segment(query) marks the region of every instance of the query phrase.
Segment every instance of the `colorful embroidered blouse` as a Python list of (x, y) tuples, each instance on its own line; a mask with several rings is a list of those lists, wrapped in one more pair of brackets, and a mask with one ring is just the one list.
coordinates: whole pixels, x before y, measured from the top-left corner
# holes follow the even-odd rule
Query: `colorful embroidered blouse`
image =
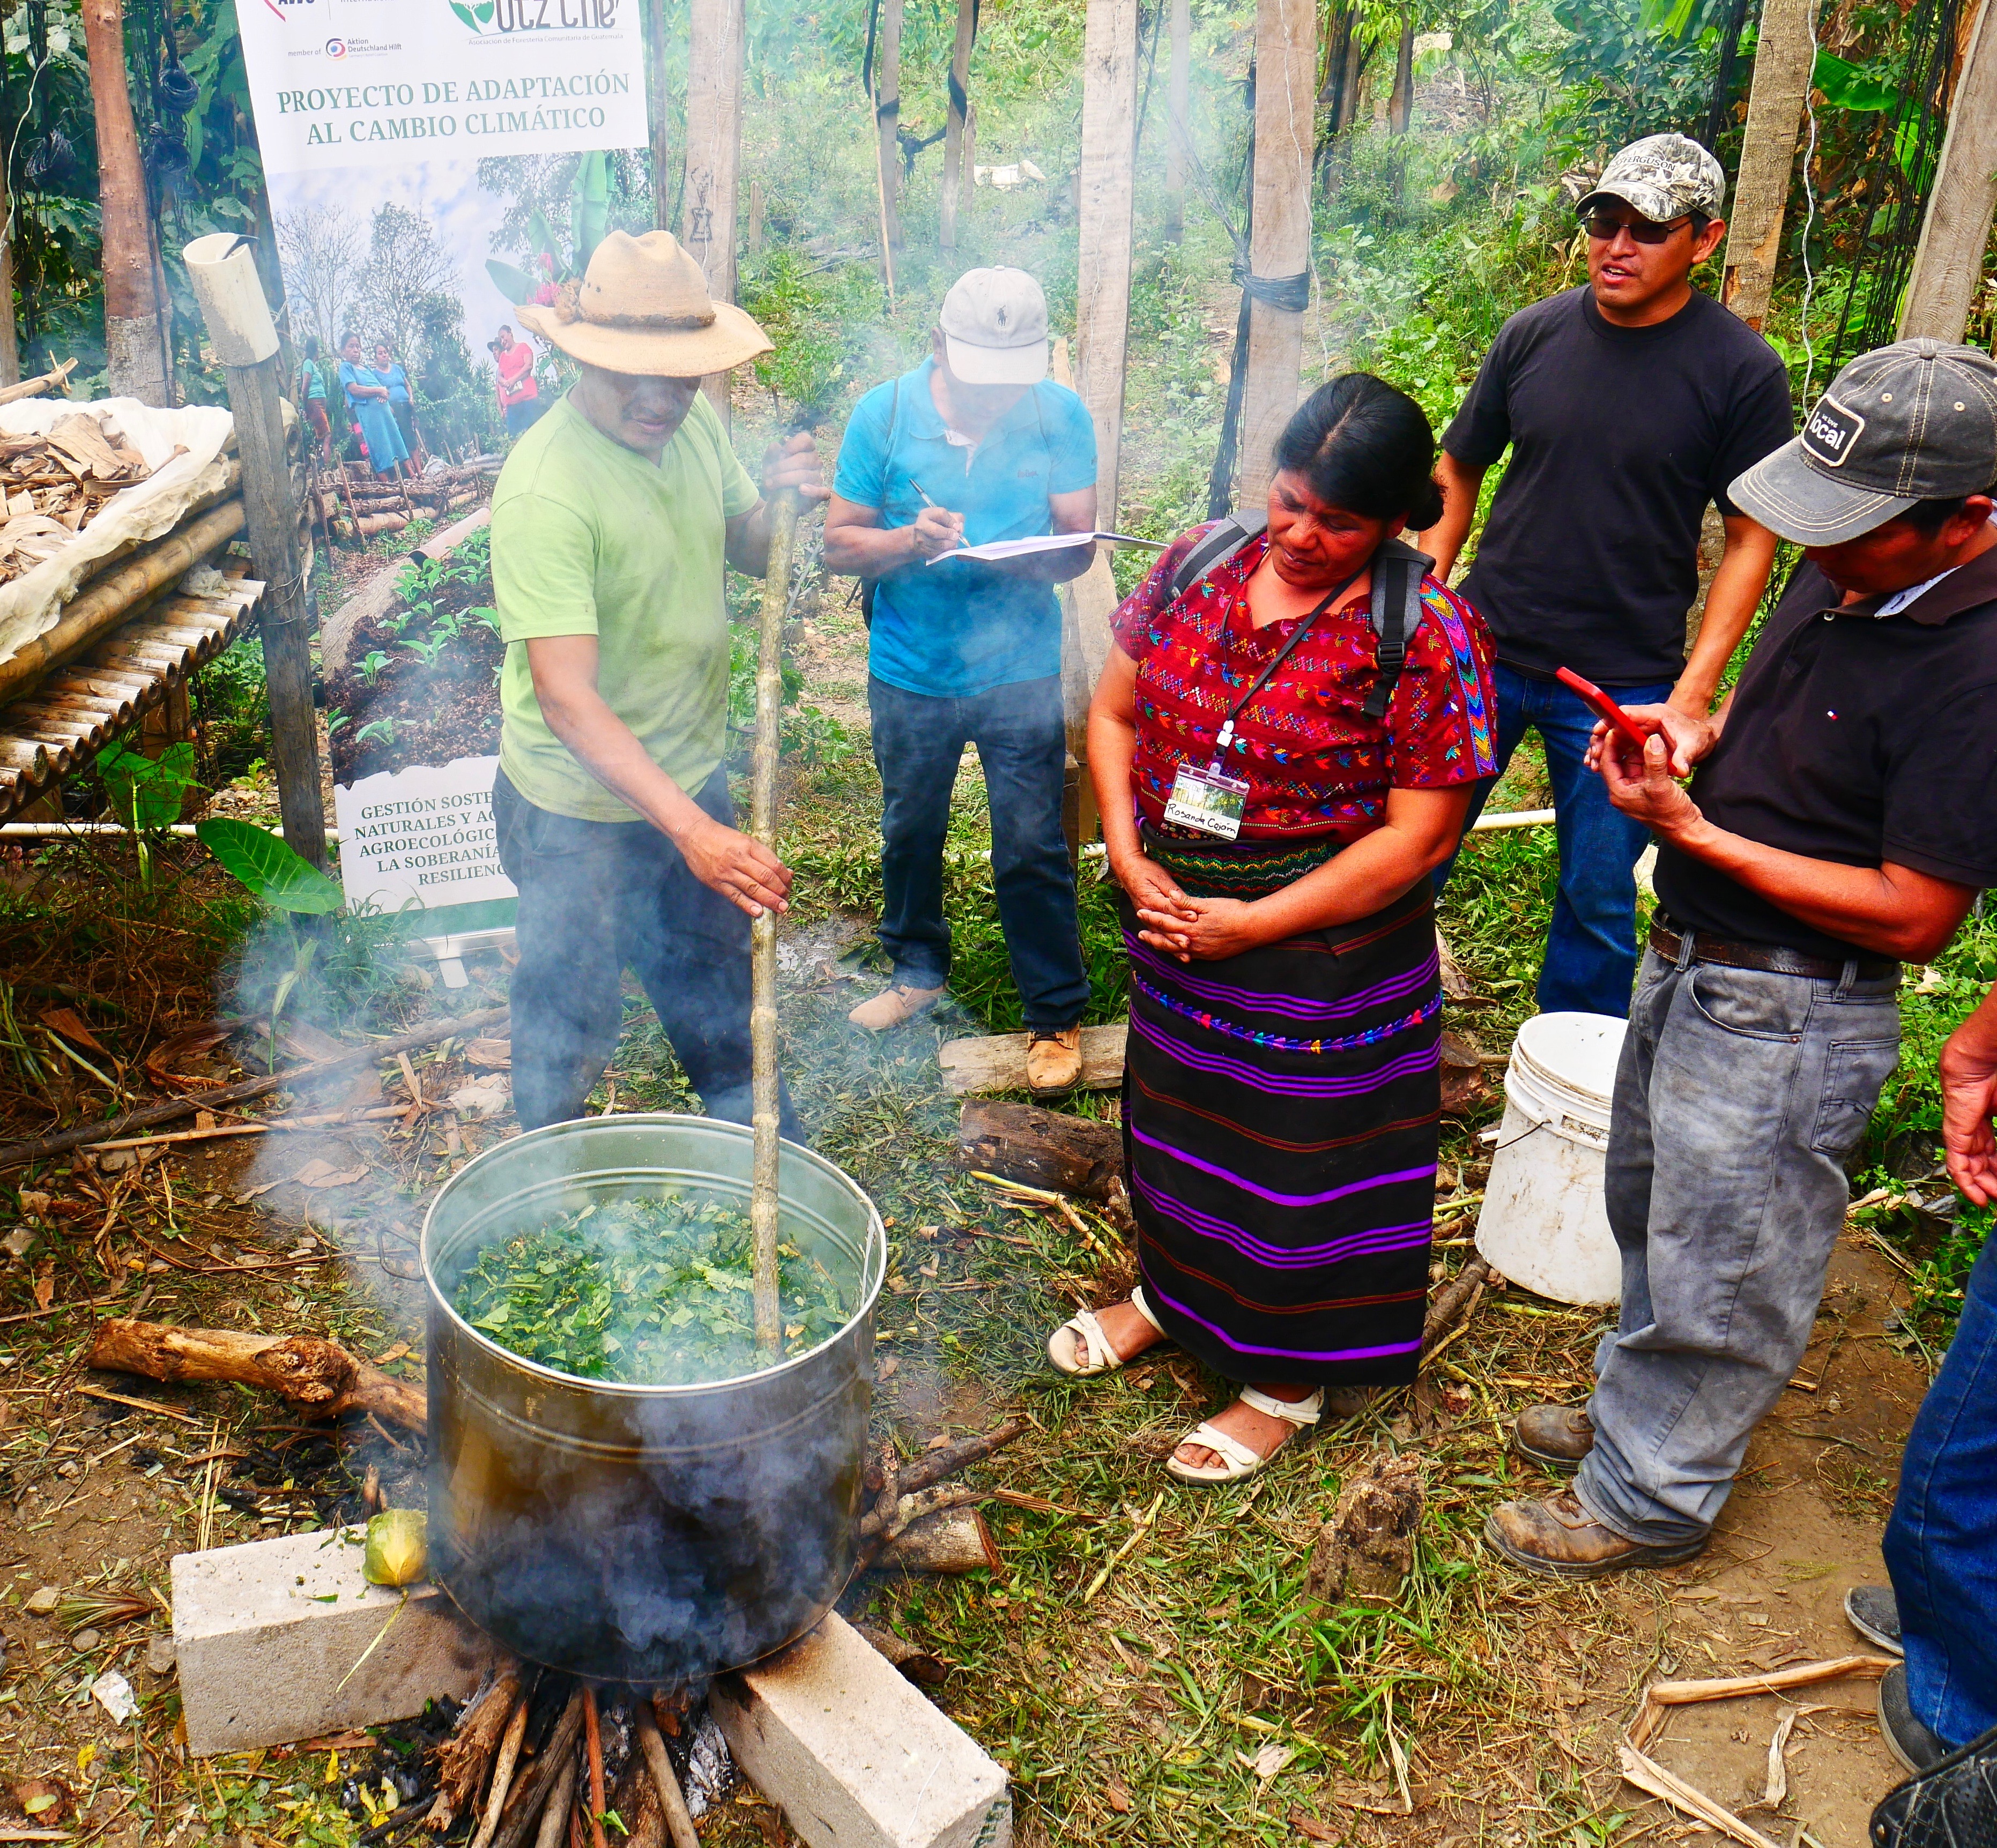
[[(1236, 720), (1236, 740), (1222, 767), (1250, 783), (1240, 839), (1266, 842), (1331, 836), (1349, 843), (1381, 826), (1388, 789), (1441, 788), (1487, 778), (1495, 773), (1495, 715), (1490, 672), (1494, 647), (1481, 616), (1456, 594), (1429, 578), (1423, 585), (1423, 612), (1383, 725), (1361, 710), (1377, 677), (1376, 642), (1366, 598), (1356, 596), (1326, 615)], [(1267, 553), (1267, 537), (1258, 537), (1175, 602), (1168, 584), (1181, 560), (1210, 528), (1202, 525), (1181, 536), (1114, 615), (1115, 636), (1136, 665), (1133, 798), (1143, 822), (1167, 834), (1162, 813), (1180, 764), (1205, 769), (1226, 711), (1289, 639), (1301, 617), (1254, 628), (1244, 596), (1247, 582)]]

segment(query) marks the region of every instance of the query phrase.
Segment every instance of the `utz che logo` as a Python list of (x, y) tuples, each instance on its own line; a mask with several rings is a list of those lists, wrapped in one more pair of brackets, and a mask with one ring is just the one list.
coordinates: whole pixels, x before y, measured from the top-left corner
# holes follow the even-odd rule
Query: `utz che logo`
[(1819, 401), (1806, 424), (1802, 435), (1803, 446), (1817, 460), (1832, 467), (1842, 467), (1865, 427), (1865, 419), (1826, 395)]

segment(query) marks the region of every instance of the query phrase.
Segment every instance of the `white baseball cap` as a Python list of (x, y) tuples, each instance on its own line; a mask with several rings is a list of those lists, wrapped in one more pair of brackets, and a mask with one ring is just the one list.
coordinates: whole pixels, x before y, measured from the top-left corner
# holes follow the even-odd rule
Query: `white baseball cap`
[(1037, 280), (1018, 268), (978, 268), (965, 274), (949, 289), (939, 315), (950, 371), (967, 384), (1031, 385), (1046, 378), (1049, 364), (1047, 304)]

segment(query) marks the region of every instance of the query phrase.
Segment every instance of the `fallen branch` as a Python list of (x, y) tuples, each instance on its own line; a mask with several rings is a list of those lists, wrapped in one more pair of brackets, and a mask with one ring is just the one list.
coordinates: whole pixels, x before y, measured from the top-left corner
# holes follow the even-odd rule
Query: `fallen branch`
[(528, 1722), (529, 1701), (524, 1691), (516, 1704), (498, 1750), (479, 1828), (473, 1839), (472, 1848), (490, 1848), (512, 1787)]
[(565, 1832), (566, 1816), (573, 1803), (577, 1746), (583, 1726), (583, 1699), (580, 1686), (574, 1689), (550, 1737), (509, 1797), (491, 1848), (523, 1848), (539, 1821), (538, 1844), (548, 1843), (549, 1815), (555, 1815), (557, 1829)]
[(1619, 1749), (1622, 1774), (1625, 1780), (1742, 1844), (1743, 1848), (1779, 1848), (1776, 1844), (1733, 1813), (1637, 1750), (1626, 1744)]
[(138, 1374), (167, 1383), (198, 1381), (226, 1381), (273, 1391), (319, 1417), (336, 1418), (354, 1410), (369, 1412), (417, 1433), (426, 1429), (426, 1392), (353, 1357), (333, 1341), (315, 1336), (251, 1336), (230, 1330), (192, 1329), (116, 1318), (100, 1323), (85, 1364), (91, 1368)]
[(584, 1731), (588, 1777), (588, 1828), (594, 1848), (607, 1848), (604, 1820), (606, 1803), (605, 1774), (600, 1719), (595, 1691), (586, 1684), (583, 1686), (584, 1706)]
[(1425, 1353), (1434, 1349), (1442, 1337), (1459, 1322), (1466, 1322), (1474, 1312), (1492, 1273), (1489, 1264), (1481, 1255), (1474, 1255), (1461, 1268), (1456, 1277), (1436, 1294), (1428, 1308), (1424, 1322), (1423, 1346)]
[(214, 1109), (239, 1103), (462, 1034), (468, 1035), (506, 1019), (507, 1008), (483, 1010), (459, 1017), (438, 1019), (402, 1035), (281, 1074), (272, 1074), (150, 1105), (104, 1122), (58, 1132), (31, 1142), (0, 1146), (0, 1171), (22, 1166), (80, 1147), (91, 1146), (205, 1109)]
[(917, 1493), (985, 1459), (1023, 1433), (1029, 1427), (1029, 1420), (1015, 1417), (984, 1433), (937, 1450), (925, 1453), (899, 1473), (898, 1495), (905, 1496)]
[[(574, 1813), (574, 1795), (578, 1777), (578, 1767), (572, 1741), (560, 1764), (554, 1790), (543, 1806), (534, 1848), (560, 1848), (567, 1836)], [(576, 1708), (579, 1731), (581, 1709), (579, 1698)]]
[(1855, 1654), (1772, 1671), (1764, 1675), (1657, 1682), (1648, 1687), (1626, 1735), (1630, 1744), (1640, 1749), (1650, 1742), (1671, 1706), (1781, 1692), (1852, 1675), (1878, 1680), (1894, 1665), (1893, 1659), (1878, 1655)]

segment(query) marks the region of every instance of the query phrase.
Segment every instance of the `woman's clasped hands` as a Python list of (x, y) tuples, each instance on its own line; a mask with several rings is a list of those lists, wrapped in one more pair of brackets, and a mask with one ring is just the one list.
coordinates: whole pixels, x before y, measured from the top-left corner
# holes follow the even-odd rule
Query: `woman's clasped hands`
[(1140, 923), (1140, 940), (1181, 961), (1222, 960), (1272, 940), (1256, 905), (1226, 898), (1193, 896), (1185, 893), (1162, 867), (1142, 854), (1113, 857), (1111, 872), (1130, 900)]

